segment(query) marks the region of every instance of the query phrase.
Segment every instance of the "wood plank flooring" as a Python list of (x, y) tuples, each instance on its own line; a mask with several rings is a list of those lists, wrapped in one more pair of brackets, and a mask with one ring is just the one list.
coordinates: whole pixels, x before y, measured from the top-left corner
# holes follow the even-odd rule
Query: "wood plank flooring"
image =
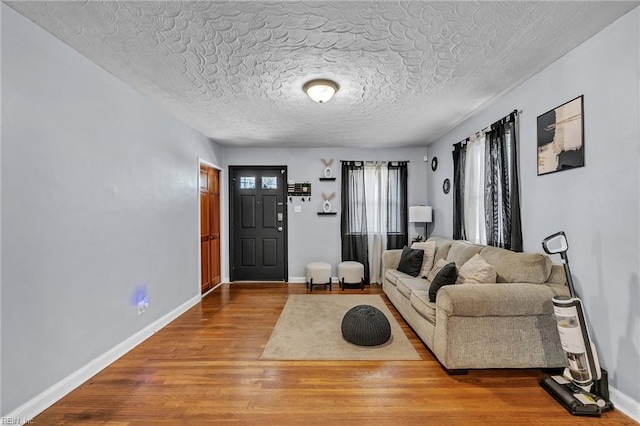
[[(537, 384), (542, 372), (538, 370), (495, 370), (473, 371), (464, 376), (448, 376), (387, 300), (388, 305), (421, 357), (422, 361), (263, 361), (259, 359), (289, 294), (307, 294), (304, 284), (242, 283), (222, 286), (205, 297), (202, 302), (35, 418), (34, 425), (72, 424), (147, 425), (151, 424), (194, 425), (222, 422), (227, 423), (273, 425), (332, 425), (355, 424), (396, 425), (551, 425), (623, 425), (638, 424), (617, 411), (606, 413), (600, 418), (572, 417)], [(334, 285), (333, 294), (383, 294), (379, 286), (342, 291)], [(328, 294), (329, 290), (315, 287), (313, 294)]]

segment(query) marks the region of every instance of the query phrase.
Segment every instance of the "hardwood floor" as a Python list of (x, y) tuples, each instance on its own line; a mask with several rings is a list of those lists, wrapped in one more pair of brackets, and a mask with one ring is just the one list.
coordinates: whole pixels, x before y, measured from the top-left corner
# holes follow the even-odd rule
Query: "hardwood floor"
[[(387, 300), (388, 305), (421, 357), (423, 361), (259, 361), (260, 356), (289, 294), (307, 294), (304, 284), (247, 284), (222, 285), (208, 295), (196, 306), (35, 418), (33, 424), (115, 424), (119, 425), (178, 424), (184, 425), (229, 422), (244, 424), (315, 424), (436, 425), (539, 424), (570, 425), (581, 424), (622, 425), (637, 424), (616, 410), (599, 418), (572, 417), (537, 384), (543, 373), (538, 370), (496, 370), (472, 371), (466, 376), (448, 376)], [(342, 291), (334, 285), (333, 294), (383, 294), (379, 286)], [(330, 291), (317, 287), (312, 294), (326, 294)]]

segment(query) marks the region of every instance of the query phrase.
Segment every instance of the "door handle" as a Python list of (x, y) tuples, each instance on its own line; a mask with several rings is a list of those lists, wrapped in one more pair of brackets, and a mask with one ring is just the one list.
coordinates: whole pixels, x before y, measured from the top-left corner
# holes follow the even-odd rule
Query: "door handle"
[(279, 227), (277, 228), (278, 232), (282, 232), (283, 231), (283, 227)]

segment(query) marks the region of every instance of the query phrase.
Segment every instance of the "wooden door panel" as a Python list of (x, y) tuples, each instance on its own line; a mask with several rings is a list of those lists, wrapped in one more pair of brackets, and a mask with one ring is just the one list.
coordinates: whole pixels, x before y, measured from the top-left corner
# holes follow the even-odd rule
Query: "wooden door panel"
[(220, 232), (220, 198), (218, 194), (214, 195), (209, 195), (209, 206), (211, 214), (210, 215), (210, 234), (219, 236)]
[(201, 231), (201, 237), (209, 237), (210, 231), (210, 216), (209, 197), (207, 193), (201, 193), (200, 196), (201, 218), (201, 223), (200, 227)]
[(201, 243), (201, 286), (202, 292), (208, 291), (210, 284), (211, 280), (210, 275), (210, 249), (209, 251), (210, 244), (208, 240)]
[(211, 278), (210, 282), (211, 286), (215, 286), (221, 282), (220, 254), (220, 242), (219, 238), (214, 240), (210, 240), (210, 247), (211, 251), (210, 262), (210, 272)]
[(220, 191), (219, 190), (219, 171), (214, 169), (210, 169), (209, 172), (209, 192), (212, 194), (219, 195)]
[(262, 246), (262, 266), (268, 267), (272, 267), (277, 266), (277, 239), (271, 238), (264, 238)]
[(266, 195), (262, 197), (262, 226), (265, 228), (277, 228), (277, 199), (275, 195)]
[(240, 253), (241, 265), (244, 267), (255, 267), (257, 255), (256, 250), (256, 240), (253, 238), (243, 238), (241, 241), (241, 255)]
[(252, 228), (256, 228), (256, 207), (255, 196), (251, 195), (243, 195), (241, 198), (241, 219), (240, 224), (241, 228), (245, 229)]
[(201, 193), (202, 192), (208, 192), (208, 172), (206, 168), (201, 166), (200, 173), (199, 185)]

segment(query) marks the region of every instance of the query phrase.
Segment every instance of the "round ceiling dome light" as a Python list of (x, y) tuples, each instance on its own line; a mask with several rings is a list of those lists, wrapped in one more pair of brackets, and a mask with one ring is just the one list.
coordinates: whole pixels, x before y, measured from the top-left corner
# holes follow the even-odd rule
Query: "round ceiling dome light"
[(338, 84), (333, 81), (325, 79), (315, 79), (317, 80), (312, 80), (304, 84), (303, 89), (312, 100), (319, 103), (324, 103), (330, 100), (339, 89)]

